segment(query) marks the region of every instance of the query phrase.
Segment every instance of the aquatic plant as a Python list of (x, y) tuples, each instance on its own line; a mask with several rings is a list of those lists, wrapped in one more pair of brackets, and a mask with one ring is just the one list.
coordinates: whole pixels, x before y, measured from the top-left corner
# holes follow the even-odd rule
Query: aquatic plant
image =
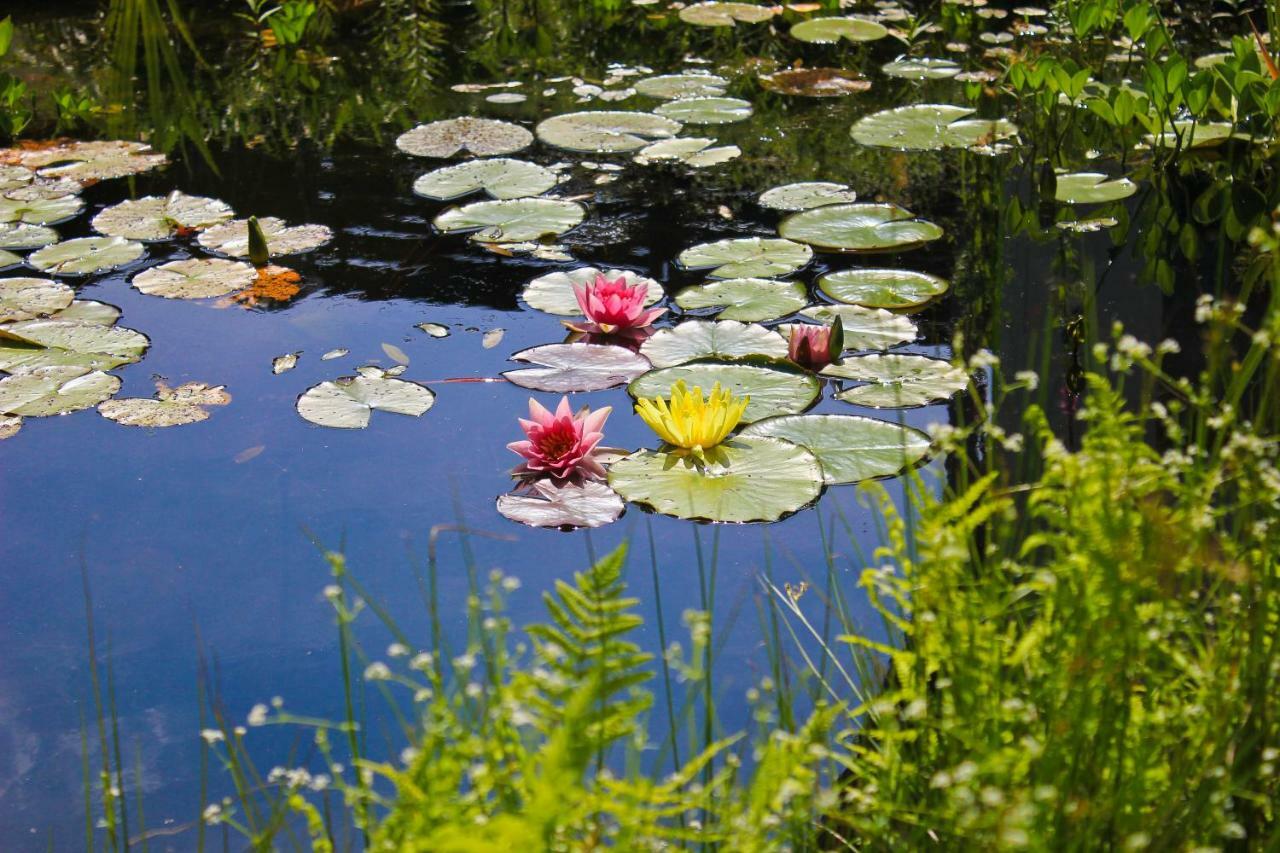
[(670, 388), (670, 402), (660, 397), (639, 399), (635, 406), (636, 414), (668, 444), (691, 451), (697, 457), (720, 444), (733, 430), (741, 419), (749, 402), (749, 397), (735, 398), (730, 390), (715, 383), (704, 398), (701, 387), (688, 388), (683, 380), (678, 380)]
[(527, 439), (510, 443), (506, 446), (526, 460), (512, 472), (518, 476), (547, 476), (559, 480), (605, 477), (605, 471), (595, 457), (595, 449), (603, 437), (602, 427), (611, 413), (611, 407), (604, 407), (593, 412), (585, 408), (576, 414), (571, 409), (567, 398), (563, 396), (554, 413), (545, 408), (533, 398), (529, 398), (530, 419), (518, 419)]
[(571, 324), (570, 328), (580, 332), (609, 334), (617, 331), (650, 326), (656, 318), (667, 312), (665, 308), (645, 308), (649, 287), (642, 279), (630, 284), (623, 275), (611, 280), (603, 274), (596, 274), (591, 282), (581, 285), (575, 283), (573, 289), (579, 306), (587, 320), (587, 324)]

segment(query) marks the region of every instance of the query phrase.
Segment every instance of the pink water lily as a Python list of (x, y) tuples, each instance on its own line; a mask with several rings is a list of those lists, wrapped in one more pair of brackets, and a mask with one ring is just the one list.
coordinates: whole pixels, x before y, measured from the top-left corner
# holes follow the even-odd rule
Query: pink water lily
[(815, 370), (819, 370), (839, 358), (844, 349), (842, 321), (837, 317), (831, 326), (799, 324), (792, 325), (789, 330), (788, 358), (798, 365)]
[(648, 292), (648, 285), (642, 281), (629, 285), (624, 275), (610, 281), (604, 274), (597, 274), (592, 282), (585, 285), (574, 284), (574, 292), (580, 308), (587, 319), (588, 323), (569, 325), (575, 330), (585, 332), (613, 333), (620, 330), (646, 327), (665, 312), (665, 308), (645, 309), (645, 302)]
[(509, 443), (507, 447), (526, 460), (512, 472), (518, 476), (549, 476), (557, 480), (585, 477), (603, 478), (606, 472), (594, 456), (595, 449), (603, 437), (602, 428), (612, 410), (609, 406), (593, 412), (585, 408), (575, 415), (571, 410), (567, 397), (563, 397), (554, 414), (533, 399), (529, 400), (530, 419), (519, 419), (519, 423), (527, 436), (526, 440)]

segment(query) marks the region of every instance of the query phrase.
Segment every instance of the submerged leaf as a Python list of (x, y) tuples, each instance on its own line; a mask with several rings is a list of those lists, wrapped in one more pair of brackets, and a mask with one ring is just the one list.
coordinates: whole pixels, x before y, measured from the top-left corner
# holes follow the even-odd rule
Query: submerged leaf
[(855, 71), (843, 69), (822, 67), (788, 69), (760, 76), (760, 82), (766, 90), (792, 96), (823, 97), (840, 97), (870, 90), (871, 83)]

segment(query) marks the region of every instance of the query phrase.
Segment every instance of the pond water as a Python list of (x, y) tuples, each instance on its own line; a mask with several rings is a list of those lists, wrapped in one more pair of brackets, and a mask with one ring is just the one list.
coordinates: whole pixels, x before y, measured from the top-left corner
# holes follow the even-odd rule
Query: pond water
[[(954, 335), (964, 333), (964, 356), (987, 346), (1003, 359), (999, 370), (1039, 369), (1051, 418), (1066, 434), (1075, 391), (1057, 308), (1085, 314), (1092, 330), (1120, 319), (1139, 339), (1190, 338), (1194, 288), (1167, 295), (1155, 285), (1142, 230), (1125, 226), (1174, 190), (1146, 182), (1135, 197), (1077, 210), (1122, 221), (1095, 233), (1015, 226), (1040, 177), (1017, 152), (903, 151), (854, 143), (849, 126), (877, 110), (911, 103), (967, 103), (977, 82), (893, 78), (877, 70), (905, 50), (893, 39), (848, 46), (801, 45), (747, 26), (712, 32), (667, 17), (632, 43), (625, 30), (648, 13), (632, 7), (600, 22), (603, 47), (579, 55), (551, 46), (516, 50), (508, 63), (443, 54), (437, 86), (378, 122), (355, 121), (328, 140), (315, 133), (368, 79), (323, 80), (309, 96), (320, 118), (300, 113), (210, 136), (203, 149), (133, 116), (139, 134), (170, 154), (169, 166), (84, 188), (85, 211), (56, 227), (62, 240), (95, 235), (90, 219), (123, 199), (180, 192), (224, 200), (237, 214), (328, 226), (333, 239), (313, 251), (277, 257), (302, 276), (295, 297), (255, 303), (157, 298), (130, 286), (139, 272), (171, 260), (212, 256), (190, 235), (147, 244), (143, 258), (100, 275), (64, 278), (77, 297), (119, 307), (119, 325), (145, 333), (151, 343), (139, 362), (118, 367), (119, 398), (152, 397), (156, 382), (224, 385), (232, 398), (202, 422), (169, 428), (124, 427), (90, 410), (26, 421), (0, 448), (0, 617), (7, 640), (0, 664), (0, 837), (6, 850), (60, 848), (83, 835), (82, 729), (94, 722), (86, 631), (87, 581), (100, 660), (111, 663), (120, 736), (128, 759), (139, 763), (148, 827), (174, 832), (154, 842), (187, 850), (201, 784), (199, 675), (203, 660), (222, 703), (235, 716), (278, 694), (294, 710), (328, 718), (342, 715), (336, 629), (321, 590), (331, 579), (317, 544), (346, 552), (353, 574), (412, 633), (427, 630), (418, 581), (434, 526), (465, 525), (476, 572), (498, 567), (524, 582), (511, 604), (517, 625), (542, 617), (540, 592), (624, 539), (633, 542), (628, 583), (641, 601), (644, 647), (659, 652), (659, 611), (668, 640), (685, 637), (681, 613), (709, 607), (715, 614), (719, 724), (729, 732), (747, 724), (743, 692), (766, 674), (760, 576), (767, 564), (777, 583), (812, 584), (806, 607), (821, 620), (827, 583), (837, 583), (855, 621), (877, 629), (856, 582), (877, 542), (878, 528), (852, 485), (826, 487), (818, 501), (775, 523), (707, 525), (628, 507), (621, 519), (592, 532), (534, 529), (502, 517), (494, 500), (512, 488), (510, 450), (531, 395), (550, 407), (560, 398), (500, 380), (519, 350), (566, 340), (561, 318), (531, 309), (519, 295), (538, 276), (588, 266), (631, 270), (675, 293), (708, 277), (675, 262), (687, 247), (733, 237), (775, 237), (783, 214), (757, 204), (760, 192), (799, 180), (845, 183), (864, 201), (895, 203), (942, 227), (942, 238), (905, 251), (870, 255), (821, 252), (787, 279), (805, 284), (810, 303), (830, 302), (812, 286), (822, 273), (870, 266), (926, 272), (950, 280), (950, 291), (907, 315), (918, 328), (891, 352), (951, 358)], [(484, 196), (440, 203), (412, 192), (419, 175), (460, 160), (414, 157), (395, 148), (395, 137), (417, 123), (473, 114), (531, 127), (549, 116), (580, 110), (653, 110), (664, 101), (639, 94), (613, 103), (575, 95), (572, 74), (601, 85), (611, 61), (639, 71), (602, 88), (619, 90), (653, 74), (720, 71), (755, 111), (746, 121), (684, 129), (741, 148), (741, 157), (696, 170), (680, 163), (635, 164), (632, 152), (580, 154), (537, 141), (510, 157), (561, 169), (552, 196), (579, 200), (586, 221), (553, 240), (564, 260), (491, 250), (431, 224), (443, 210)], [(331, 429), (305, 421), (295, 404), (307, 389), (369, 365), (391, 368), (437, 395), (420, 418), (375, 411), (366, 429)], [(862, 70), (872, 90), (840, 98), (794, 97), (765, 91), (747, 69), (771, 55)], [(911, 408), (868, 408), (840, 401), (829, 383), (811, 413), (867, 416), (920, 429), (974, 415), (968, 396)], [(462, 644), (469, 579), (457, 531), (441, 529), (439, 595), (444, 633)], [(629, 450), (659, 446), (622, 387), (573, 394), (574, 405), (613, 406), (604, 443)], [(1087, 159), (1093, 139), (1081, 132), (1064, 141), (1063, 167), (1141, 178), (1110, 159)], [(263, 756), (284, 756), (295, 735), (255, 730)], [(42, 18), (30, 10), (18, 25), (87, 26), (88, 17)], [(375, 658), (388, 637), (367, 617), (358, 632)], [(1181, 283), (1217, 273), (1169, 256)], [(197, 33), (211, 52), (231, 35), (208, 21)], [(913, 50), (916, 55), (945, 56), (945, 32)], [(456, 93), (450, 84), (508, 82), (519, 86)], [(983, 116), (998, 119), (1010, 99), (983, 98)], [(1174, 179), (1179, 195), (1208, 181), (1195, 174)], [(300, 352), (296, 368), (276, 375), (273, 359)], [(375, 742), (388, 730), (384, 714), (370, 706)], [(956, 58), (968, 68), (986, 67), (978, 49)], [(1075, 207), (1051, 204), (1050, 219), (1070, 220)], [(688, 319), (668, 301), (664, 328)], [(270, 82), (289, 72), (281, 63), (258, 72)], [(487, 95), (527, 94), (520, 103), (493, 103)], [(946, 460), (934, 459), (926, 476), (946, 476)], [(1049, 144), (1025, 127), (1021, 146)], [(444, 338), (424, 333), (423, 322), (444, 326)], [(17, 266), (0, 277), (41, 275)], [(992, 373), (974, 377), (984, 395)], [(1227, 239), (1205, 227), (1201, 240)]]

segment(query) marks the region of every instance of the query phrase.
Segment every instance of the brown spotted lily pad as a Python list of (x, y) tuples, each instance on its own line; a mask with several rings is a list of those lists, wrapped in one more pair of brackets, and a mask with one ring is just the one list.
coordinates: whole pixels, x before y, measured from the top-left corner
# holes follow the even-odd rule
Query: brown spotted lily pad
[(157, 382), (157, 392), (155, 398), (125, 398), (109, 400), (100, 404), (97, 409), (102, 416), (126, 426), (149, 427), (159, 428), (183, 425), (206, 420), (210, 415), (206, 407), (226, 405), (232, 399), (223, 386), (213, 386), (200, 382), (191, 382), (172, 388), (163, 382)]
[(761, 76), (759, 81), (766, 90), (786, 95), (814, 97), (840, 97), (866, 91), (871, 88), (871, 83), (856, 72), (844, 69), (820, 67), (789, 69)]

